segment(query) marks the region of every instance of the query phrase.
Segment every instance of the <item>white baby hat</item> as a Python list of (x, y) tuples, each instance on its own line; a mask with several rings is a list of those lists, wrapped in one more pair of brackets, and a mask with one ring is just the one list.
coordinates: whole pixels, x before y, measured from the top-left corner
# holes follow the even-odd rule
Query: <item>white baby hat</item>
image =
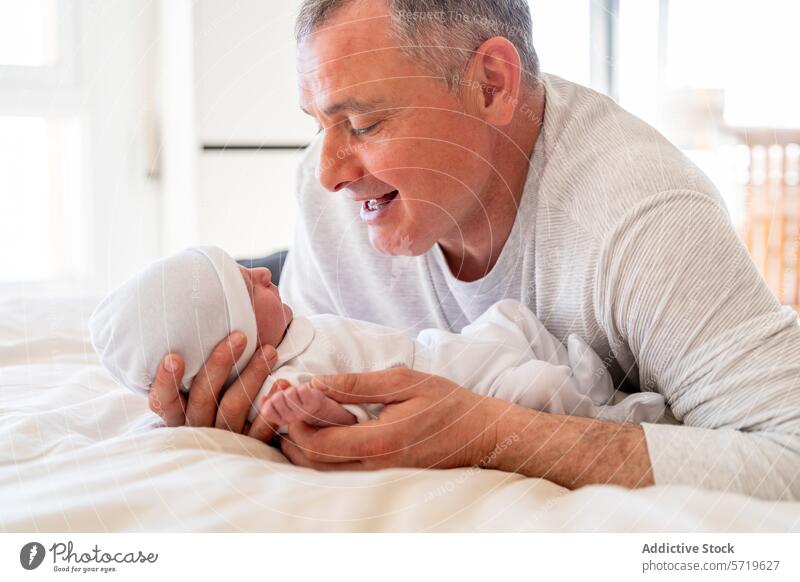
[(155, 376), (158, 365), (167, 353), (177, 353), (185, 359), (185, 372), (181, 387), (187, 392), (194, 378), (219, 342), (237, 329), (247, 336), (246, 349), (232, 370), (228, 380), (232, 381), (244, 368), (254, 352), (257, 344), (257, 325), (249, 294), (239, 267), (233, 258), (217, 247), (195, 247), (155, 262), (130, 279), (104, 299), (94, 311), (89, 321), (91, 341), (103, 364), (115, 380), (132, 389), (146, 394)]

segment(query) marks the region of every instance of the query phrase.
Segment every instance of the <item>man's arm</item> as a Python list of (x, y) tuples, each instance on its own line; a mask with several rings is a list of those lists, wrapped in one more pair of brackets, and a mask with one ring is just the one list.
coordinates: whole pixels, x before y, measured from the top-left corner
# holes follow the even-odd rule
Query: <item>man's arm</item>
[(651, 485), (653, 481), (641, 427), (538, 412), (502, 400), (480, 396), (444, 378), (409, 369), (397, 368), (385, 371), (314, 378), (310, 384), (341, 403), (381, 403), (386, 405), (378, 419), (349, 427), (315, 428), (298, 422), (289, 427), (289, 438), (282, 441), (283, 452), (296, 464), (322, 469), (360, 470), (393, 467), (444, 468), (478, 466), (516, 472), (533, 477), (544, 477), (569, 488), (594, 483), (608, 483), (631, 487)]
[(643, 424), (655, 484), (684, 484), (776, 499), (800, 498), (800, 324), (791, 308), (781, 307), (762, 278), (734, 230), (727, 214), (713, 196), (691, 191), (659, 193), (630, 210), (608, 237), (598, 264), (597, 317), (622, 365), (630, 371), (636, 364), (642, 389), (663, 393), (674, 414), (685, 426)]
[(653, 485), (654, 481), (644, 433), (640, 425), (620, 424), (579, 417), (554, 415), (518, 406), (508, 406), (500, 400), (488, 403), (491, 407), (499, 409), (495, 414), (496, 421), (493, 428), (495, 447), (487, 453), (482, 466), (547, 479), (570, 489), (592, 484), (613, 484), (633, 488)]

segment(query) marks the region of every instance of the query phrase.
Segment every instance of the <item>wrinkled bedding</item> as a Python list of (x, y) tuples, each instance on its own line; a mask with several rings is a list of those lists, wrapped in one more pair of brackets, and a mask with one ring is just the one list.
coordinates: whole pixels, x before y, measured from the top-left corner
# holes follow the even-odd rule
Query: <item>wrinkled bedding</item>
[(702, 491), (684, 487), (655, 487), (631, 492), (615, 486), (593, 486), (572, 492), (544, 480), (473, 468), (446, 471), (401, 469), (376, 472), (322, 473), (292, 466), (278, 451), (249, 438), (214, 429), (164, 428), (147, 407), (146, 399), (116, 385), (100, 366), (89, 342), (85, 323), (96, 301), (89, 299), (30, 300), (9, 297), (0, 301), (0, 473), (0, 530), (5, 532), (176, 531), (660, 531), (800, 531), (800, 503), (762, 501), (727, 493)]

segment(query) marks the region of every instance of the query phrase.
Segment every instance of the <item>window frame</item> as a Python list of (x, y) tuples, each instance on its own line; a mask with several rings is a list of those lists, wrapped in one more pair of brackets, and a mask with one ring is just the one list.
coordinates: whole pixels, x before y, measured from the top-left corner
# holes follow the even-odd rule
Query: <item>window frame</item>
[[(82, 2), (62, 2), (57, 0), (53, 4), (56, 11), (55, 22), (58, 37), (55, 63), (41, 66), (29, 66), (0, 64), (0, 117), (22, 117), (41, 118), (46, 122), (62, 119), (75, 119), (79, 127), (80, 162), (80, 183), (85, 194), (84, 207), (88, 209), (92, 203), (88, 186), (91, 178), (87, 157), (90, 116), (85, 99), (82, 74), (83, 58), (79, 30)], [(82, 268), (66, 277), (58, 273), (44, 279), (1, 282), (0, 287), (4, 292), (23, 291), (27, 294), (40, 292), (45, 293), (53, 289), (71, 290), (80, 286), (87, 275)], [(89, 242), (88, 237), (84, 232), (80, 240), (70, 241), (76, 245), (76, 249), (84, 249)], [(81, 257), (82, 265), (89, 257)]]
[(28, 91), (60, 91), (77, 89), (80, 83), (80, 47), (78, 31), (78, 12), (75, 8), (75, 2), (53, 2), (56, 11), (55, 20), (58, 33), (57, 50), (57, 60), (53, 65), (31, 66), (0, 64), (0, 89), (3, 93), (23, 90)]

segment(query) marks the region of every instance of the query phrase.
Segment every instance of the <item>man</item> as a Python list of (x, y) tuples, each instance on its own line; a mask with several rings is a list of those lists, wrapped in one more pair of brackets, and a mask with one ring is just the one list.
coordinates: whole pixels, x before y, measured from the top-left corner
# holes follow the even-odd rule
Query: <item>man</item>
[[(322, 469), (356, 469), (398, 466), (449, 467), (478, 465), (550, 479), (569, 488), (599, 482), (632, 487), (673, 483), (731, 490), (769, 498), (800, 498), (800, 330), (795, 313), (778, 305), (737, 238), (719, 195), (709, 180), (658, 133), (599, 94), (540, 71), (532, 43), (529, 10), (524, 0), (305, 0), (297, 24), (301, 106), (319, 122), (321, 132), (300, 168), (301, 219), (283, 279), (283, 296), (299, 313), (332, 312), (414, 332), (432, 326), (458, 331), (497, 300), (509, 297), (525, 302), (559, 339), (578, 332), (606, 362), (618, 386), (628, 390), (653, 390), (664, 394), (679, 424), (622, 425), (589, 419), (551, 415), (476, 395), (444, 379), (401, 370), (314, 379), (313, 383), (341, 402), (380, 402), (387, 405), (379, 419), (359, 426), (316, 429), (298, 422), (281, 445), (292, 462)], [(247, 407), (274, 354), (268, 349), (219, 400), (222, 382), (240, 348), (222, 344), (207, 365), (207, 379), (185, 403), (165, 368), (153, 386), (153, 407), (171, 424), (213, 425), (242, 431)], [(248, 432), (261, 439), (270, 431), (261, 420)]]

